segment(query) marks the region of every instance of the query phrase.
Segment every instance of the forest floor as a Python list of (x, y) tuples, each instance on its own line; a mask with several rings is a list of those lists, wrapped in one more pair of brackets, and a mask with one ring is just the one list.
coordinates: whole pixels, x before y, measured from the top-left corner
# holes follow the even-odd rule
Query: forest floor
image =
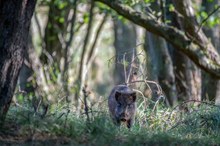
[(52, 146), (61, 145), (104, 145), (109, 146), (114, 145), (148, 145), (152, 146), (157, 145), (163, 145), (167, 146), (174, 145), (194, 145), (203, 146), (212, 145), (210, 146), (220, 145), (220, 109), (216, 107), (205, 106), (195, 110), (190, 113), (184, 114), (166, 108), (162, 108), (152, 115), (152, 112), (146, 111), (138, 113), (135, 125), (129, 130), (123, 125), (121, 128), (115, 127), (106, 112), (97, 113), (90, 116), (89, 123), (84, 114), (80, 116), (68, 110), (59, 110), (57, 111), (51, 110), (49, 114), (44, 117), (41, 117), (26, 108), (23, 109), (19, 107), (12, 106), (9, 112), (4, 125), (0, 129), (0, 146), (8, 145), (12, 146), (23, 145), (54, 145)]
[(7, 123), (2, 128), (0, 132), (0, 144), (1, 146), (8, 145), (14, 146), (19, 145), (17, 146), (24, 145), (28, 145), (26, 146), (33, 145), (63, 145), (70, 144), (71, 140), (70, 138), (63, 136), (57, 136), (53, 135), (50, 133), (38, 131), (36, 131), (32, 134), (28, 132), (32, 131), (32, 133), (34, 129), (30, 129), (25, 132), (22, 132), (21, 129), (22, 129), (21, 125), (17, 125), (13, 123)]

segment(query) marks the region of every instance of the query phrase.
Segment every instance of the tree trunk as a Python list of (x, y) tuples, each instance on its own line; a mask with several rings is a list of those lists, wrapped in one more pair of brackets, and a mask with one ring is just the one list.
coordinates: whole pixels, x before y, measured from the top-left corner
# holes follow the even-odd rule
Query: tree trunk
[(16, 85), (20, 69), (21, 69), (24, 57), (24, 52), (26, 51), (26, 47), (28, 40), (28, 33), (32, 15), (35, 8), (36, 0), (24, 0), (20, 1), (14, 0), (9, 0), (5, 1), (0, 1), (0, 58), (0, 119), (2, 123), (5, 118), (6, 114), (9, 108), (13, 95)]
[(216, 95), (215, 99), (215, 103), (216, 105), (220, 105), (220, 81), (218, 81), (217, 86)]
[[(64, 50), (62, 45), (66, 43), (61, 41), (65, 41), (65, 37), (67, 33), (67, 29), (69, 21), (66, 19), (68, 19), (68, 15), (71, 9), (70, 10), (70, 5), (66, 5), (63, 9), (65, 9), (65, 11), (63, 10), (59, 7), (59, 2), (58, 4), (56, 0), (51, 0), (49, 3), (49, 8), (48, 19), (45, 30), (44, 40), (41, 41), (44, 41), (41, 56), (40, 54), (40, 59), (44, 65), (48, 65), (46, 67), (46, 72), (49, 72), (49, 78), (46, 78), (48, 83), (48, 80), (53, 81), (51, 82), (56, 83), (58, 79), (58, 75), (61, 71), (61, 59), (64, 57), (65, 53), (65, 48)], [(52, 72), (51, 73), (50, 68), (52, 68)], [(62, 11), (62, 13), (61, 14), (61, 9)]]
[[(103, 0), (95, 0), (103, 3), (107, 5), (113, 9), (121, 15), (138, 25), (143, 27), (150, 32), (151, 32), (164, 38), (168, 42), (173, 45), (175, 49), (177, 49), (189, 57), (194, 63), (207, 72), (216, 77), (220, 79), (220, 57), (213, 46), (202, 32), (195, 20), (195, 18), (187, 14), (181, 15), (186, 21), (181, 22), (189, 22), (184, 26), (189, 26), (184, 30), (188, 32), (187, 33), (175, 27), (168, 25), (157, 20), (154, 16), (149, 13), (144, 15), (142, 12), (137, 11), (130, 7), (124, 4), (119, 3), (115, 1)], [(182, 1), (175, 1), (176, 4), (180, 3), (179, 7), (175, 9), (181, 8), (181, 10), (193, 10), (191, 6), (183, 5), (182, 4), (186, 0)], [(191, 35), (196, 33), (196, 36)], [(199, 33), (196, 32), (199, 30)]]
[[(177, 100), (176, 90), (175, 81), (174, 71), (172, 62), (171, 57), (168, 51), (167, 43), (166, 42), (163, 38), (156, 36), (151, 33), (147, 32), (145, 38), (145, 50), (149, 59), (148, 60), (148, 67), (150, 79), (153, 80), (158, 81), (162, 88), (168, 101), (168, 105), (172, 106), (176, 104)], [(153, 97), (153, 99), (158, 98), (158, 95), (156, 94), (154, 94), (156, 89), (153, 86), (153, 95), (157, 96), (157, 97)]]
[[(202, 93), (202, 97), (205, 99), (212, 100), (212, 101), (216, 100), (216, 104), (220, 104), (220, 91), (219, 93), (220, 86), (220, 82), (218, 79), (214, 78), (208, 74), (204, 72), (203, 73), (202, 75), (203, 79), (203, 84), (202, 89), (203, 89)], [(204, 27), (204, 31), (207, 36), (208, 37), (212, 40), (211, 41), (219, 53), (220, 51), (220, 30), (219, 25), (216, 25), (212, 28), (210, 28)], [(219, 0), (215, 0), (211, 2), (207, 1), (209, 0), (204, 0), (202, 3), (203, 7), (204, 5), (205, 10), (208, 14), (212, 12), (214, 10), (215, 6), (220, 4)], [(215, 14), (212, 14), (217, 16), (213, 16), (215, 17), (219, 17)]]
[[(115, 60), (115, 70), (114, 74), (115, 78), (115, 83), (117, 84), (121, 84), (126, 83), (131, 65), (128, 64), (131, 64), (133, 56), (135, 56), (136, 52), (136, 31), (135, 26), (131, 23), (127, 22), (125, 23), (119, 20), (114, 20), (114, 31), (115, 37), (114, 44), (116, 57)], [(126, 68), (124, 71), (124, 67)]]
[[(65, 28), (67, 27), (65, 22), (69, 11), (70, 10), (67, 5), (65, 8), (67, 9), (61, 13), (60, 11), (59, 4), (56, 3), (55, 0), (51, 0), (51, 1), (49, 4), (49, 8), (48, 19), (47, 24), (45, 30), (45, 34), (44, 38), (45, 44), (45, 51), (47, 51), (52, 58), (54, 62), (53, 62), (56, 67), (59, 67), (57, 68), (55, 69), (61, 69), (59, 68), (61, 58), (64, 56), (64, 53), (62, 49), (62, 45), (59, 39), (58, 35), (65, 34)], [(49, 64), (49, 62), (47, 57), (43, 52), (41, 55), (41, 61), (45, 64)], [(65, 20), (61, 20), (64, 19), (65, 17)]]
[[(173, 65), (171, 57), (169, 52), (167, 43), (164, 39), (149, 32), (147, 32), (145, 38), (145, 49), (147, 56), (148, 60), (147, 61), (148, 67), (150, 79), (158, 82), (162, 88), (167, 100), (167, 104), (171, 106), (175, 105), (177, 102), (177, 98), (175, 80)], [(156, 1), (151, 4), (152, 9), (156, 11), (156, 13), (162, 12), (163, 17), (162, 15), (163, 21), (164, 21), (165, 16), (164, 5), (163, 1)], [(153, 94), (153, 99), (157, 99), (158, 97), (161, 93), (158, 94), (156, 90), (158, 90), (157, 88), (155, 89), (155, 84), (153, 88), (152, 86)]]
[[(199, 68), (186, 56), (180, 52), (175, 49), (173, 51), (173, 61), (175, 70), (175, 74), (177, 83), (178, 101), (195, 100), (201, 100), (201, 72)], [(187, 0), (183, 2), (183, 0), (180, 5), (177, 1), (173, 0), (175, 5), (177, 5), (176, 7), (179, 12), (180, 13), (185, 16), (188, 21), (184, 22), (187, 20), (183, 20), (182, 17), (178, 17), (178, 15), (168, 14), (170, 19), (172, 20), (172, 25), (187, 32), (189, 34), (187, 35), (192, 35), (192, 37), (197, 37), (200, 39), (201, 35), (198, 37), (197, 34), (193, 34), (196, 32), (191, 32), (191, 30), (195, 30), (197, 28), (193, 28), (195, 27), (189, 25), (188, 24), (189, 19), (191, 19), (191, 22), (196, 23), (194, 19), (194, 14), (193, 9), (189, 10), (189, 7), (191, 7), (191, 3)], [(187, 6), (188, 6), (187, 9), (182, 10), (182, 5)]]
[(34, 77), (33, 76), (34, 72), (32, 68), (32, 64), (29, 54), (30, 56), (31, 49), (33, 49), (32, 36), (30, 32), (29, 35), (30, 33), (28, 40), (28, 44), (26, 49), (27, 49), (24, 53), (24, 62), (22, 66), (21, 70), (19, 74), (18, 80), (19, 88), (20, 91), (25, 92), (25, 94), (30, 95), (28, 94), (34, 95), (35, 90), (34, 88), (33, 81)]
[(177, 84), (178, 100), (180, 101), (193, 100), (201, 100), (201, 73), (197, 66), (190, 60), (186, 56), (181, 53), (177, 51), (174, 51), (174, 56), (173, 61), (174, 63), (175, 73)]

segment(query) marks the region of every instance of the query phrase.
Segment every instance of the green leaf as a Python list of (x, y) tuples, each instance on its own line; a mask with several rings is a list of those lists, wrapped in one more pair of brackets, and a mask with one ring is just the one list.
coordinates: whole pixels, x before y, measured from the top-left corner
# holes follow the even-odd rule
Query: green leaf
[(60, 18), (59, 19), (59, 23), (64, 23), (65, 19), (62, 17)]
[(169, 6), (169, 10), (170, 12), (174, 12), (175, 10), (175, 8), (173, 4), (170, 4)]
[(68, 4), (67, 2), (60, 2), (58, 6), (59, 9), (61, 10), (65, 8)]
[(151, 3), (155, 1), (156, 0), (144, 0), (145, 3)]
[(89, 13), (85, 13), (83, 16), (83, 19), (85, 23), (88, 23), (89, 21)]
[(207, 18), (208, 16), (208, 15), (204, 10), (203, 12), (202, 10), (201, 15), (203, 18)]
[(220, 24), (220, 19), (216, 17), (215, 19), (215, 23), (218, 24)]

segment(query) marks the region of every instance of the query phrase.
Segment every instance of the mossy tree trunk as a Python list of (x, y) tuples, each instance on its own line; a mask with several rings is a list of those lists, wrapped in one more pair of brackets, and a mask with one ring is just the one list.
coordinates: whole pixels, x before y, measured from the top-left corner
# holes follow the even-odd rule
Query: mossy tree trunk
[[(167, 100), (167, 104), (171, 106), (175, 105), (177, 102), (175, 79), (173, 65), (171, 57), (169, 53), (168, 48), (166, 41), (162, 38), (155, 35), (151, 33), (147, 32), (145, 38), (145, 49), (148, 57), (148, 66), (149, 76), (151, 80), (154, 80), (158, 82), (162, 88)], [(153, 93), (156, 97), (152, 98), (157, 100), (158, 96), (159, 98), (160, 92), (159, 95), (156, 91), (157, 89), (156, 87), (152, 87)]]
[[(212, 101), (216, 100), (216, 104), (220, 104), (220, 80), (217, 79), (204, 72), (203, 72), (202, 76), (203, 78), (203, 82), (202, 87), (203, 91), (202, 93), (202, 97), (207, 100), (212, 100)], [(220, 51), (220, 29), (219, 25), (216, 25), (211, 28), (207, 27), (203, 27), (203, 30), (207, 36), (211, 41), (214, 46), (217, 50), (219, 53)], [(214, 10), (216, 5), (220, 5), (220, 1), (219, 0), (207, 1), (209, 0), (204, 0), (203, 2), (202, 0), (202, 5), (205, 9), (205, 11), (209, 14)], [(220, 16), (220, 14), (218, 13), (216, 13), (211, 16), (218, 17)]]
[[(171, 106), (177, 104), (177, 96), (176, 91), (175, 78), (173, 64), (170, 53), (169, 54), (168, 47), (168, 43), (163, 38), (153, 34), (147, 31), (145, 37), (145, 50), (148, 58), (147, 62), (149, 74), (150, 79), (153, 80), (157, 81), (161, 86), (165, 95), (167, 100), (167, 104)], [(153, 10), (154, 10), (158, 13), (162, 12), (163, 18), (165, 18), (164, 10), (163, 9), (163, 5), (162, 1), (154, 1), (151, 6)], [(152, 95), (154, 95), (153, 99), (157, 100), (157, 99), (161, 93), (158, 94), (155, 90), (157, 90), (157, 88), (156, 87), (152, 87), (153, 93)]]
[[(179, 102), (180, 101), (193, 100), (201, 100), (201, 72), (199, 68), (185, 55), (170, 45), (169, 49), (172, 50), (172, 55), (173, 63), (175, 70), (175, 74), (178, 97)], [(185, 23), (187, 22), (182, 22), (183, 20), (178, 17), (174, 11), (174, 13), (167, 11), (167, 18), (171, 21), (170, 25), (178, 28), (178, 29), (188, 32), (187, 28), (188, 24)], [(171, 0), (167, 0), (167, 5), (172, 4)], [(192, 12), (191, 11), (191, 15), (192, 19), (194, 17), (194, 13)], [(189, 14), (189, 12), (185, 12), (185, 13)], [(189, 1), (185, 1), (185, 3), (187, 2)], [(184, 16), (183, 12), (181, 12)], [(191, 4), (187, 4), (190, 5), (189, 8)]]
[[(130, 7), (120, 3), (114, 1), (104, 0), (95, 0), (103, 3), (107, 5), (126, 18), (131, 21), (138, 25), (143, 27), (150, 32), (151, 32), (162, 37), (168, 42), (174, 46), (174, 48), (180, 51), (190, 58), (194, 63), (204, 70), (209, 73), (213, 76), (220, 78), (220, 57), (218, 53), (213, 46), (208, 40), (204, 33), (200, 30), (195, 18), (187, 15), (181, 15), (184, 20), (187, 19), (185, 22), (190, 22), (186, 30), (190, 30), (188, 31), (192, 33), (186, 33), (183, 31), (175, 27), (162, 23), (153, 17), (149, 14), (144, 14), (135, 10)], [(176, 9), (180, 8), (182, 10), (192, 8), (182, 4), (183, 1), (176, 0), (175, 3), (179, 3), (180, 2), (181, 7), (175, 7)], [(195, 36), (191, 35), (195, 33)], [(189, 20), (192, 18), (194, 20)], [(199, 33), (196, 32), (199, 30)]]
[(24, 58), (24, 53), (26, 50), (28, 40), (29, 28), (34, 9), (35, 9), (36, 0), (24, 0), (20, 1), (16, 0), (6, 0), (4, 1), (0, 1), (0, 20), (1, 18), (0, 25), (0, 122), (3, 122), (10, 106), (11, 101), (14, 93), (18, 77), (20, 69), (21, 69)]

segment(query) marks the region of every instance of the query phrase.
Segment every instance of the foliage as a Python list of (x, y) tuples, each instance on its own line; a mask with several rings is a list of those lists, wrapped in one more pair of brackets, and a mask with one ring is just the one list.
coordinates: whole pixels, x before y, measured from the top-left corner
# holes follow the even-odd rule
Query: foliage
[[(197, 5), (195, 5), (194, 8), (197, 9), (196, 14), (197, 21), (200, 23), (204, 23), (204, 27), (205, 26), (209, 28), (214, 28), (212, 27), (216, 26), (220, 24), (219, 15), (219, 7), (218, 5), (214, 5), (211, 10), (212, 11), (208, 12), (207, 11), (204, 6), (197, 7), (199, 6)], [(208, 0), (208, 3), (214, 3), (214, 1), (212, 0)], [(203, 22), (205, 19), (205, 23)]]

